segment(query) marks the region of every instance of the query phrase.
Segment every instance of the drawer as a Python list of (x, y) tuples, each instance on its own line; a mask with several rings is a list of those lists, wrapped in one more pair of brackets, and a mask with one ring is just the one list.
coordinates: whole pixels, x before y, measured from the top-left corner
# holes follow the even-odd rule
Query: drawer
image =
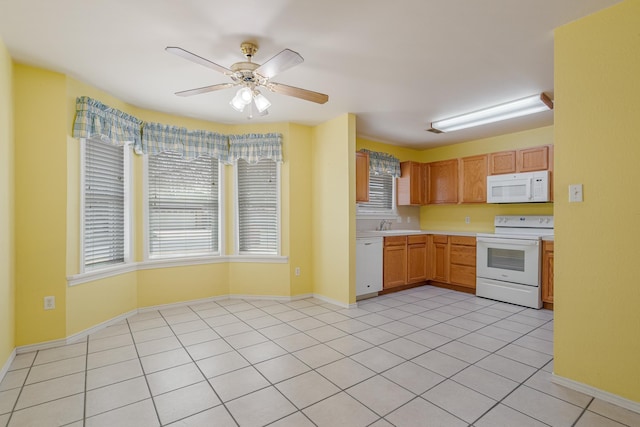
[(436, 243), (444, 243), (444, 244), (448, 243), (448, 237), (450, 236), (444, 235), (433, 235), (433, 242)]
[(472, 246), (476, 247), (476, 237), (466, 236), (449, 236), (451, 244), (463, 245)]
[(456, 266), (452, 265), (450, 269), (450, 282), (454, 284), (460, 285), (472, 288), (475, 288), (476, 284), (476, 271), (475, 267), (455, 265)]
[(407, 236), (387, 236), (389, 237), (384, 237), (384, 246), (398, 246), (405, 245), (407, 241)]
[(467, 246), (455, 245), (452, 244), (450, 248), (450, 263), (455, 264), (476, 267), (476, 248), (471, 246)]
[(427, 235), (408, 235), (407, 238), (407, 242), (409, 245), (414, 244), (426, 244), (427, 240)]

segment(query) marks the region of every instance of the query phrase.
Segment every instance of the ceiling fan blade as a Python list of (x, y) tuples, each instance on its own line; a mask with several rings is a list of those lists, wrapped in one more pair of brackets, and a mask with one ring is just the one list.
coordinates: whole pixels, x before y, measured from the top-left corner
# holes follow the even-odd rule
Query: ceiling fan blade
[(289, 49), (284, 49), (257, 68), (255, 72), (268, 79), (269, 79), (282, 72), (290, 68), (303, 62), (304, 60), (302, 56), (296, 52)]
[(170, 46), (165, 48), (166, 51), (174, 54), (196, 63), (219, 72), (230, 75), (233, 72), (227, 68), (210, 61), (195, 54), (185, 50), (179, 47), (174, 47)]
[(222, 83), (224, 84), (219, 84), (202, 87), (183, 91), (176, 92), (175, 95), (183, 97), (186, 97), (201, 94), (228, 88), (236, 85), (232, 83)]
[(269, 82), (268, 89), (276, 93), (282, 94), (299, 98), (305, 100), (321, 104), (327, 103), (329, 97), (325, 94), (295, 87), (283, 84), (273, 82)]

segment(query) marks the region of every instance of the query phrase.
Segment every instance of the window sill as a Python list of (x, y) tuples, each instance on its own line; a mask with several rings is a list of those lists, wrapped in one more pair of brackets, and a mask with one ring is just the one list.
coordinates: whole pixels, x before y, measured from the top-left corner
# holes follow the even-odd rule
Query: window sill
[(166, 259), (153, 259), (141, 262), (128, 263), (74, 275), (67, 276), (67, 285), (71, 287), (77, 285), (140, 270), (148, 270), (152, 269), (176, 267), (196, 265), (228, 263), (264, 263), (285, 264), (289, 262), (288, 256), (263, 255), (235, 255), (233, 256), (211, 256), (189, 257)]

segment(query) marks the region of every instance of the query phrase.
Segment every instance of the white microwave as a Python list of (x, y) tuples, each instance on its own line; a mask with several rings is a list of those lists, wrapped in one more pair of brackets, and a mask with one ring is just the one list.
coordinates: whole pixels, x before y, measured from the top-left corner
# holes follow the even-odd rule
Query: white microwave
[(517, 203), (550, 202), (550, 196), (549, 171), (535, 171), (537, 172), (517, 173), (513, 174), (493, 175), (487, 177), (487, 203)]

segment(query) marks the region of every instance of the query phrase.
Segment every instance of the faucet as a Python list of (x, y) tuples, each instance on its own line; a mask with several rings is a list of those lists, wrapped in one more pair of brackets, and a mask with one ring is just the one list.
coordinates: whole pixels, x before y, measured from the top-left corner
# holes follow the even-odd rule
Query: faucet
[(377, 229), (379, 231), (390, 230), (391, 222), (390, 220), (381, 220)]

